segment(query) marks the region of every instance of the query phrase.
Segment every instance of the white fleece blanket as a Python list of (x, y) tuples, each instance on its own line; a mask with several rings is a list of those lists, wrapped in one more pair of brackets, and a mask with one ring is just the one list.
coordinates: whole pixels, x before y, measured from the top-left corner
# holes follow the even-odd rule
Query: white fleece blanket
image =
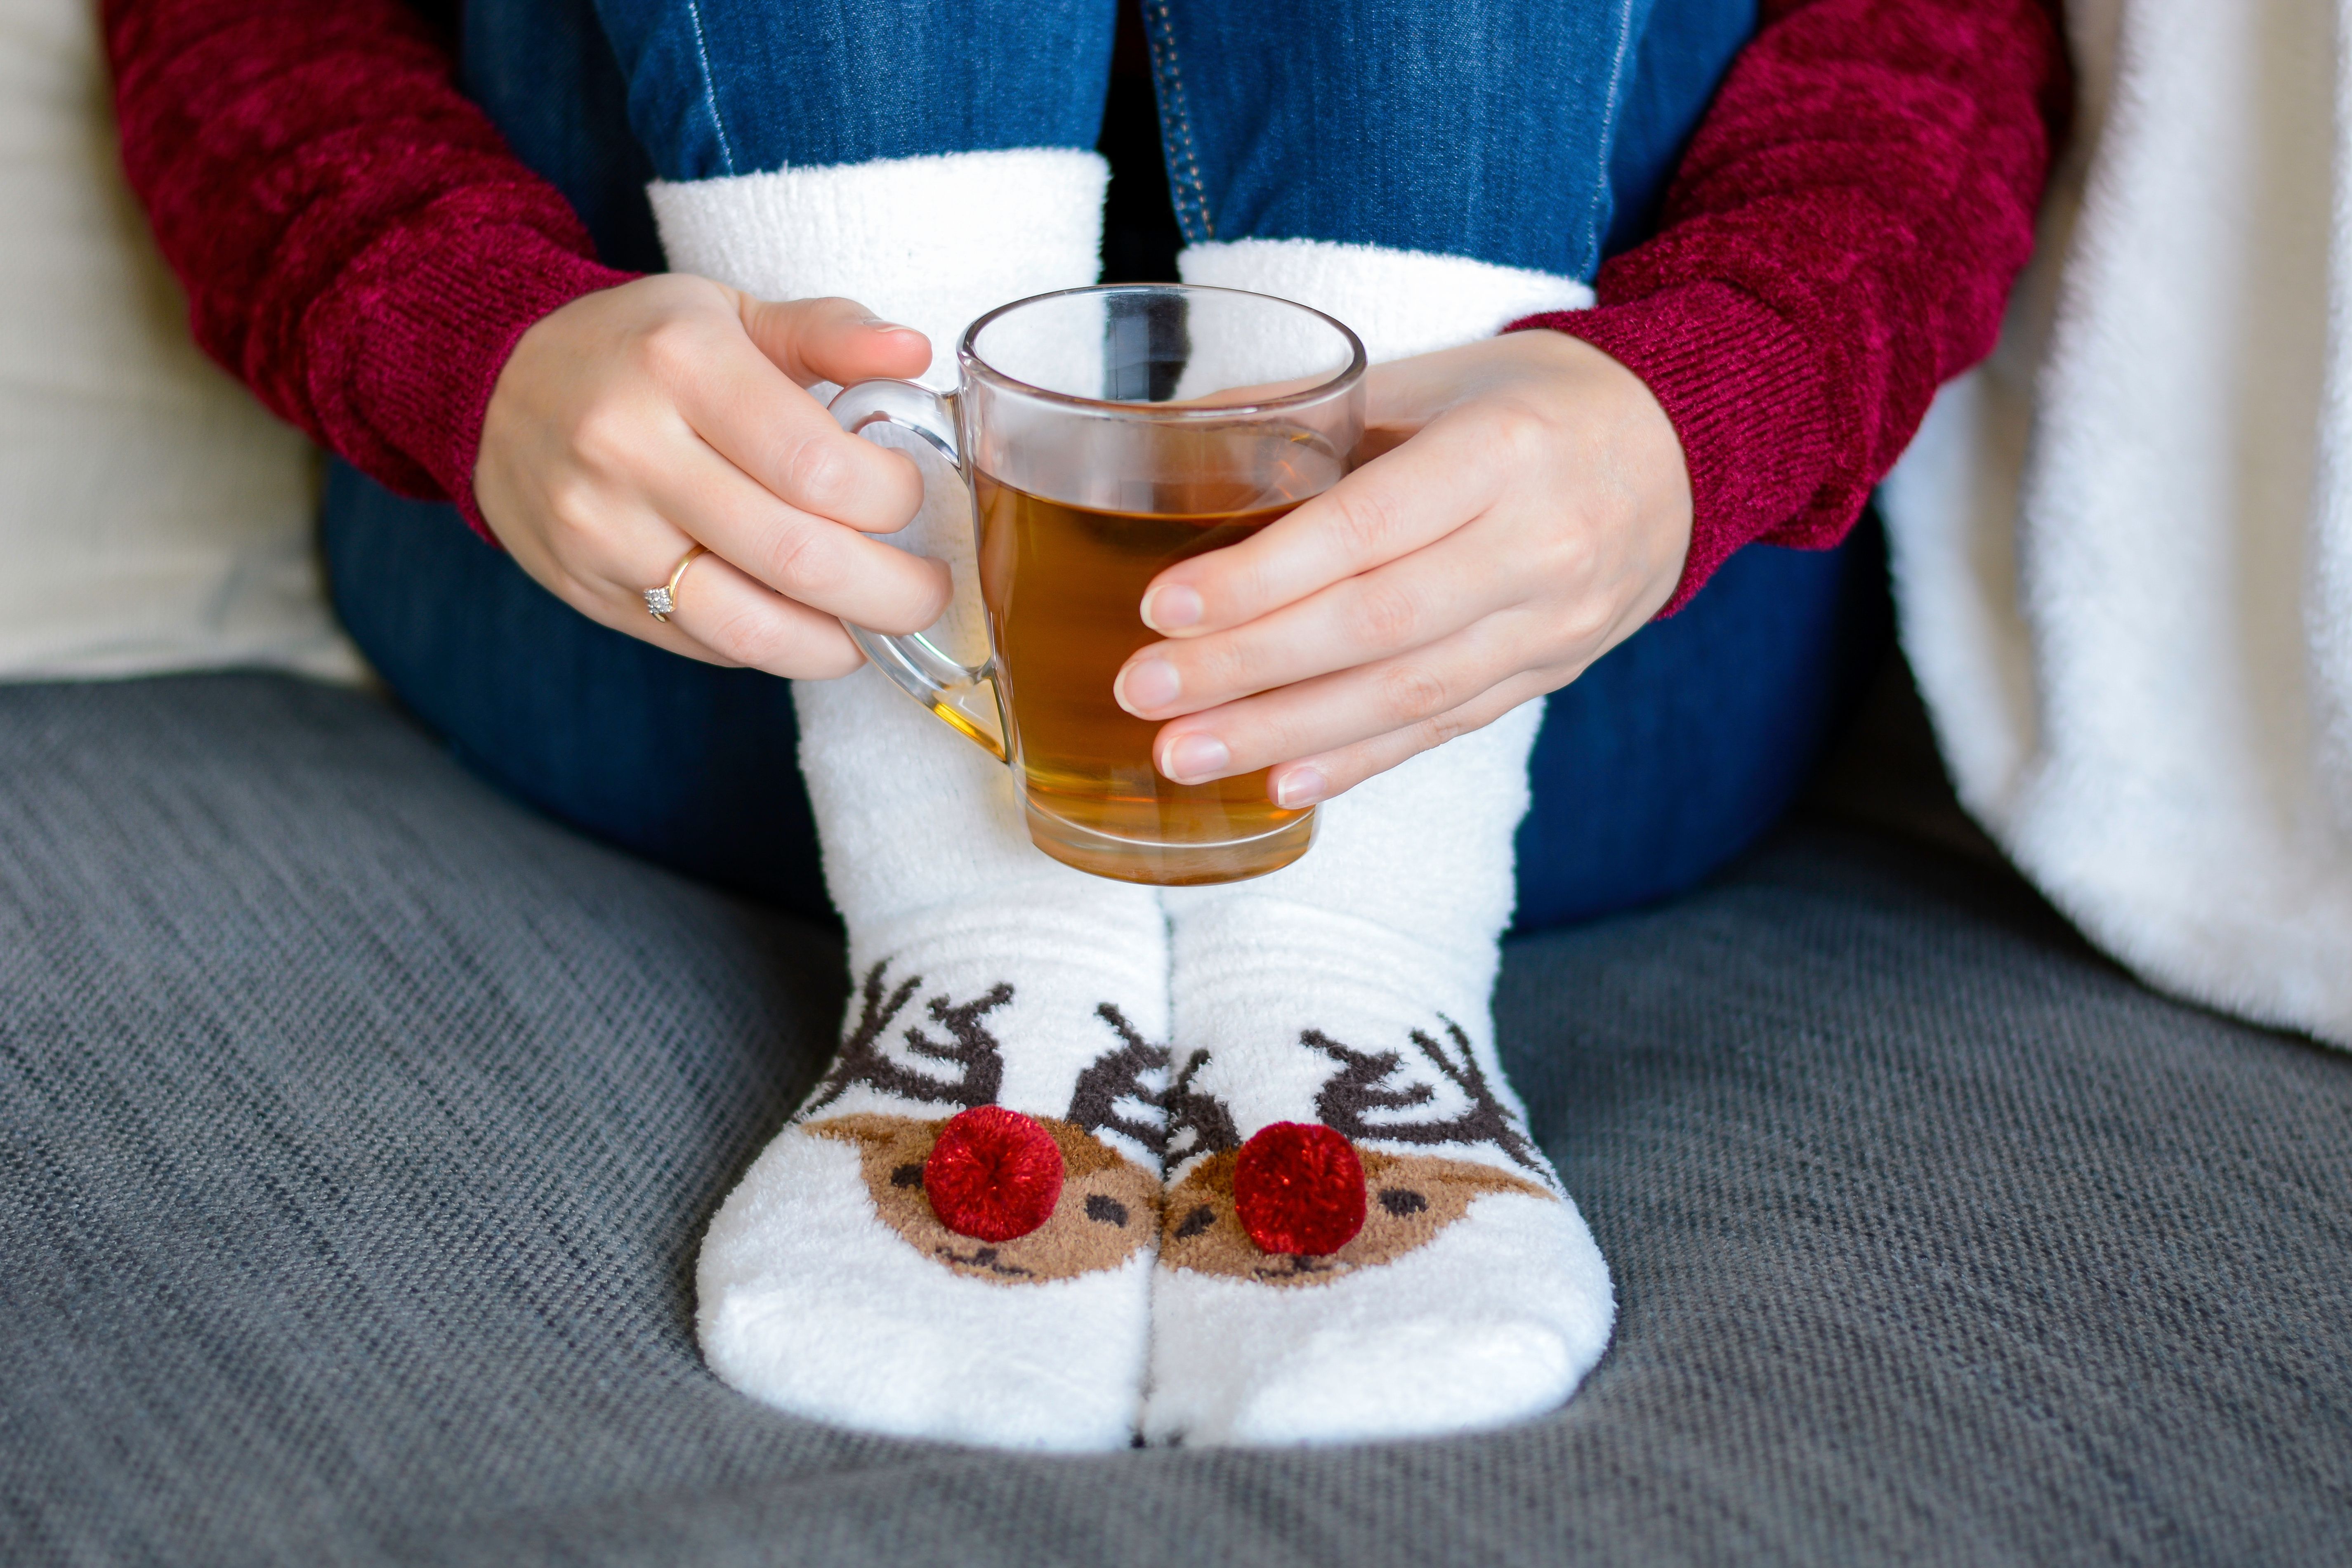
[(2068, 19), (2080, 75), (2077, 135), (2043, 213), (2042, 244), (1990, 363), (1946, 389), (1884, 493), (1903, 636), (1963, 803), (2058, 907), (2147, 983), (2181, 996), (2352, 1047), (2352, 249), (2350, 0), (2072, 0)]

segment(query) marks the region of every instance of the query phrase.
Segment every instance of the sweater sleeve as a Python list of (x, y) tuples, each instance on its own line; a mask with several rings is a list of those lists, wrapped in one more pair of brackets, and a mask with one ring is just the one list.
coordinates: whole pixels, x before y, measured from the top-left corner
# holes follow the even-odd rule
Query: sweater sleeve
[(2069, 83), (2062, 40), (2045, 0), (1781, 0), (1736, 62), (1696, 133), (1668, 195), (1658, 234), (1602, 268), (1592, 310), (1531, 317), (1510, 328), (1549, 327), (1589, 342), (1634, 371), (1657, 396), (1682, 441), (1696, 508), (1685, 574), (1664, 614), (1681, 608), (1727, 557), (1749, 542), (1825, 549), (1842, 540), (1916, 429), (1937, 386), (1991, 351), (2010, 287), (2032, 251), (2035, 208), (2063, 122)]
[(597, 264), (586, 232), (561, 195), (520, 163), (482, 113), (457, 90), (450, 56), (425, 23), (398, 0), (105, 0), (104, 19), (126, 170), (169, 264), (187, 291), (196, 341), (274, 410), (380, 481), (408, 495), (454, 500), (487, 539), (470, 482), (485, 410), (499, 372), (523, 330), (568, 300), (629, 277)]

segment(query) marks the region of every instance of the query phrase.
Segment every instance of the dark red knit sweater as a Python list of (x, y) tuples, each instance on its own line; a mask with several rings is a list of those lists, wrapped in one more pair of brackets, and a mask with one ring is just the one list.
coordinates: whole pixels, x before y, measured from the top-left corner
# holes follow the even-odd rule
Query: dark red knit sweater
[[(1670, 191), (1659, 236), (1602, 269), (1597, 310), (1528, 319), (1591, 342), (1643, 377), (1678, 429), (1697, 508), (1679, 605), (1731, 552), (1752, 541), (1819, 547), (1839, 541), (1915, 430), (1937, 385), (1990, 350), (2008, 289), (2032, 247), (2032, 222), (2064, 101), (2063, 52), (2045, 0), (1765, 0), (1766, 24), (1723, 84)], [(276, 411), (396, 490), (456, 500), (478, 530), (471, 480), (484, 413), (499, 369), (527, 326), (571, 299), (627, 278), (595, 262), (585, 231), (558, 193), (516, 161), (484, 116), (457, 91), (446, 49), (401, 0), (106, 0), (105, 17), (127, 172), (191, 300), (196, 339)]]

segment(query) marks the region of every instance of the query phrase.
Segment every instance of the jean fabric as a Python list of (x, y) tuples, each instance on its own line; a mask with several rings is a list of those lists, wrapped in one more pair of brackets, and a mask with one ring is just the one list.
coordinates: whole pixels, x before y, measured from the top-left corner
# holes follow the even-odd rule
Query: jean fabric
[[(1617, 139), (1651, 34), (1680, 42), (1681, 51), (1651, 49), (1642, 103), (1668, 110), (1656, 133), (1678, 142), (1716, 82), (1719, 63), (1753, 26), (1753, 5), (1681, 5), (1657, 16), (1650, 0), (1315, 0), (1286, 7), (1144, 0), (1173, 203), (1188, 241), (1305, 238), (1445, 253), (1588, 280), (1598, 268), (1612, 221)], [(1657, 169), (1630, 169), (1656, 184)]]
[(626, 82), (629, 121), (663, 179), (689, 181), (800, 165), (826, 165), (971, 151), (1094, 145), (1108, 86), (1117, 11), (1116, 0), (963, 0), (952, 5), (903, 0), (595, 0)]
[[(1584, 279), (1651, 214), (1680, 145), (1755, 20), (1755, 0), (1324, 0), (1289, 7), (1142, 0), (1171, 200), (1187, 241), (1300, 237), (1441, 252)], [(1095, 145), (1109, 81), (1118, 0), (992, 0), (949, 9), (910, 0), (772, 5), (743, 0), (596, 0), (640, 153), (620, 156), (673, 181), (975, 150)], [(469, 80), (520, 70), (544, 83), (545, 53), (517, 48), (541, 28), (563, 0), (498, 0), (468, 7)], [(542, 92), (485, 100), (496, 118), (542, 121), (562, 95)], [(571, 96), (610, 126), (609, 86)], [(580, 139), (564, 130), (550, 144), (569, 149)], [(497, 20), (530, 13), (528, 30)]]
[[(1297, 237), (1360, 241), (1588, 276), (1601, 253), (1638, 238), (1685, 140), (1754, 18), (1754, 0), (1388, 0), (1274, 19), (1240, 1), (1171, 7), (1144, 0), (1171, 195), (1189, 238)], [(725, 0), (474, 0), (464, 12), (464, 80), (522, 157), (569, 195), (609, 261), (658, 265), (643, 182), (994, 147), (1094, 145), (1102, 122), (1117, 7), (1108, 0), (944, 9), (908, 0), (762, 8)], [(806, 914), (826, 910), (785, 683), (679, 658), (578, 617), (467, 531), (452, 508), (403, 500), (339, 464), (327, 489), (324, 539), (339, 611), (393, 689), (477, 770), (551, 815), (665, 864)], [(1687, 888), (1746, 847), (1790, 800), (1885, 640), (1880, 557), (1867, 538), (1822, 554), (1753, 548), (1734, 558), (1680, 616), (1648, 626), (1550, 699), (1531, 765), (1534, 805), (1519, 834), (1520, 925), (1530, 928), (1625, 908)]]
[(627, 119), (629, 87), (590, 0), (477, 0), (462, 7), (460, 84), (495, 122), (520, 158), (561, 190), (582, 218), (606, 265), (639, 271), (662, 271), (665, 259), (645, 189), (656, 171), (643, 143), (633, 132)]

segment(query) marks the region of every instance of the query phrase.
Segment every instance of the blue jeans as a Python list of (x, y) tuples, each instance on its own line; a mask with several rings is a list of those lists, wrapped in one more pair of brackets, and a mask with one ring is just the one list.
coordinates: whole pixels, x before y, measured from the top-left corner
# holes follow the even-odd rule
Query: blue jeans
[[(1626, 205), (1647, 206), (1670, 159), (1754, 19), (1754, 0), (1309, 0), (1276, 7), (1256, 0), (1143, 0), (1171, 199), (1187, 240), (1299, 237), (1444, 252), (1588, 280), (1599, 266), (1626, 180)], [(1095, 145), (1110, 77), (1116, 0), (971, 0), (949, 7), (910, 0), (784, 7), (766, 0), (594, 0), (625, 80), (629, 122), (662, 178), (684, 182), (768, 169), (986, 149)]]
[[(1753, 0), (1326, 0), (1275, 18), (1262, 4), (1145, 1), (1170, 199), (1188, 240), (1301, 237), (1440, 251), (1581, 278), (1643, 232), (1679, 147), (1753, 19)], [(950, 8), (902, 0), (796, 6), (719, 0), (475, 0), (465, 9), (465, 81), (521, 155), (572, 197), (609, 261), (658, 266), (642, 182), (988, 148), (1095, 144), (1111, 78), (1112, 0), (984, 0)], [(477, 770), (557, 817), (678, 869), (814, 915), (826, 911), (785, 682), (681, 659), (580, 618), (469, 535), (450, 508), (401, 500), (339, 465), (326, 498), (325, 541), (339, 610), (393, 688)], [(1744, 551), (1675, 618), (1646, 627), (1550, 700), (1531, 763), (1534, 805), (1519, 834), (1520, 925), (1537, 927), (1642, 903), (1688, 887), (1744, 847), (1784, 809), (1885, 642), (1884, 588), (1874, 538), (1823, 553)]]

